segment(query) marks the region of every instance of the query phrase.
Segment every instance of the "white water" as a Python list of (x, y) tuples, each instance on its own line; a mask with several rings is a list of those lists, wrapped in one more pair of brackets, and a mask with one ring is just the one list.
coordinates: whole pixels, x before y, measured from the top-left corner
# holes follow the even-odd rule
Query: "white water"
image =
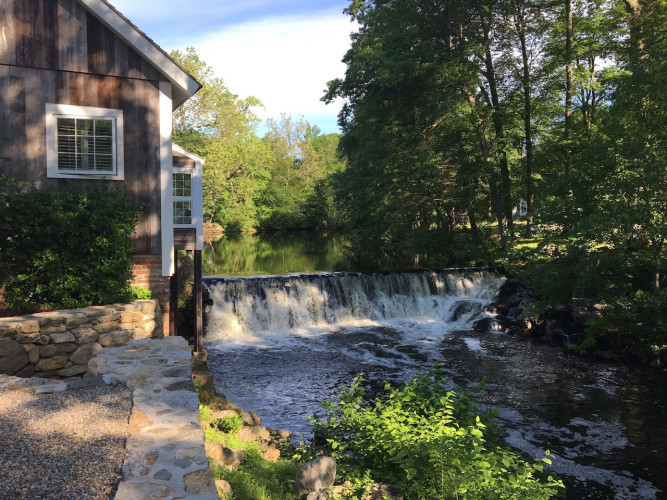
[(397, 275), (344, 274), (214, 280), (206, 280), (214, 303), (207, 314), (207, 345), (209, 366), (216, 376), (216, 388), (239, 406), (256, 411), (268, 427), (292, 430), (306, 440), (311, 429), (305, 416), (317, 414), (323, 399), (335, 399), (337, 389), (362, 372), (368, 381), (402, 382), (423, 371), (433, 361), (443, 362), (444, 369), (458, 385), (486, 379), (488, 391), (482, 402), (498, 410), (499, 431), (507, 444), (531, 456), (542, 456), (546, 448), (554, 452), (552, 471), (562, 475), (568, 486), (568, 499), (658, 499), (661, 487), (667, 492), (664, 470), (666, 392), (663, 374), (649, 372), (640, 376), (621, 366), (610, 366), (571, 356), (549, 346), (515, 340), (510, 336), (471, 329), (476, 321), (494, 315), (487, 307), (505, 279), (488, 270), (456, 270), (437, 273), (408, 273)]
[(490, 270), (449, 270), (451, 271), (368, 275), (354, 274), (305, 275), (286, 277), (231, 279), (210, 283), (209, 290), (214, 303), (208, 315), (206, 340), (213, 343), (234, 344), (272, 344), (285, 342), (291, 336), (308, 336), (324, 334), (335, 327), (399, 325), (403, 322), (421, 326), (420, 330), (437, 328), (438, 331), (470, 328), (471, 319), (492, 315), (483, 309), (492, 300), (505, 278)]

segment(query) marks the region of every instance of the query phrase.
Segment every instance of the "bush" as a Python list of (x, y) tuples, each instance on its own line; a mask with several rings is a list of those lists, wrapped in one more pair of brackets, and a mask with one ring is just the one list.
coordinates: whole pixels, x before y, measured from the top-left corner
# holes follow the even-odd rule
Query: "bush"
[(243, 426), (243, 422), (242, 418), (238, 415), (231, 416), (225, 417), (216, 421), (216, 427), (219, 431), (230, 434), (234, 435), (240, 431)]
[(6, 308), (18, 312), (31, 312), (40, 308), (71, 308), (127, 301), (132, 298), (129, 283), (132, 278), (131, 241), (127, 238), (134, 230), (140, 214), (140, 207), (129, 199), (126, 193), (119, 191), (102, 192), (93, 190), (85, 192), (30, 189), (26, 191), (6, 195), (1, 207), (0, 226), (0, 278), (5, 285)]
[(513, 452), (495, 445), (490, 425), (492, 421), (490, 415), (478, 417), (475, 391), (451, 390), (451, 384), (438, 370), (434, 370), (397, 389), (385, 388), (386, 393), (374, 402), (365, 401), (365, 392), (358, 379), (340, 393), (340, 403), (325, 402), (328, 419), (321, 421), (315, 420), (317, 434), (326, 436), (330, 454), (336, 458), (347, 477), (362, 479), (370, 473), (373, 480), (394, 485), (404, 493), (406, 499), (547, 499), (557, 494), (562, 485), (560, 481), (544, 474), (542, 465), (551, 463), (547, 457), (534, 461), (525, 459)]

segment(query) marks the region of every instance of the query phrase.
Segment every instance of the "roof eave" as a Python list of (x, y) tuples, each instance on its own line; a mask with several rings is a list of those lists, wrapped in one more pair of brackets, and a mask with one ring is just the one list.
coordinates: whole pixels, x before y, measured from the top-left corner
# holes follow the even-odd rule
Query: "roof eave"
[(162, 49), (122, 14), (105, 0), (80, 0), (97, 18), (155, 66), (173, 85), (173, 109), (176, 109), (199, 90), (203, 86), (179, 65)]

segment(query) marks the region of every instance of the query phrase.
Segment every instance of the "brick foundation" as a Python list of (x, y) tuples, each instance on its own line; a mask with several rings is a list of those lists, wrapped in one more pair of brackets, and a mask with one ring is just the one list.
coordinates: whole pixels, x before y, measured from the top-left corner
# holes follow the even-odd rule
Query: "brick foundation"
[(162, 260), (160, 255), (137, 255), (133, 257), (133, 269), (134, 279), (131, 283), (132, 286), (139, 286), (150, 289), (154, 298), (158, 300), (162, 314), (162, 324), (165, 337), (171, 335), (172, 330), (169, 319), (170, 317), (170, 278), (162, 275)]

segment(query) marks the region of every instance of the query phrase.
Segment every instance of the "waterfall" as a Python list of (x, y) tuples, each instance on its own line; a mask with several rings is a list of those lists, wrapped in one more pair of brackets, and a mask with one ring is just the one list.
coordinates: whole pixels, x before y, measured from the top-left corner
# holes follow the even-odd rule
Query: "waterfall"
[(403, 321), (458, 322), (480, 316), (501, 285), (505, 278), (490, 269), (469, 268), (451, 270), (379, 274), (341, 273), (243, 278), (208, 278), (204, 280), (214, 304), (208, 312), (206, 337), (208, 341), (224, 341), (262, 337), (262, 334), (293, 333), (295, 329), (323, 328), (341, 325), (394, 323)]

